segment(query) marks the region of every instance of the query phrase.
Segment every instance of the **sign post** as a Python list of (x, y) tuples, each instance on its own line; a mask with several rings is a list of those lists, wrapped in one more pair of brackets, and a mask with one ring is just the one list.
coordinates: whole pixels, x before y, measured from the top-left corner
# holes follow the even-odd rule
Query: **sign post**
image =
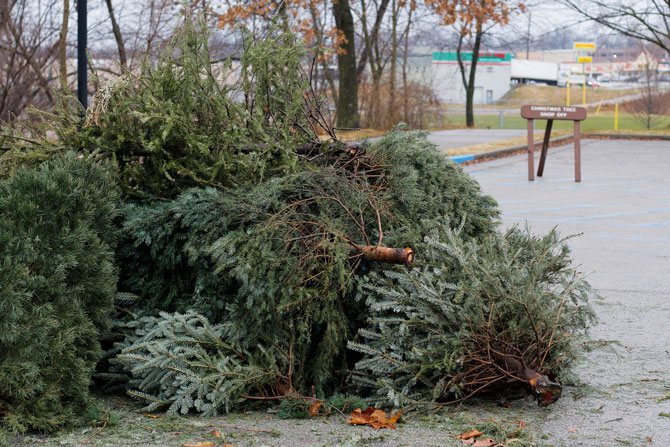
[(526, 105), (521, 108), (521, 116), (527, 120), (528, 136), (528, 181), (534, 181), (534, 119), (544, 119), (548, 120), (544, 136), (538, 169), (537, 176), (542, 177), (546, 160), (552, 127), (554, 120), (572, 120), (574, 123), (574, 156), (575, 182), (581, 182), (581, 167), (580, 122), (586, 119), (586, 109), (579, 107), (549, 106), (532, 105)]
[(573, 42), (573, 51), (578, 53), (577, 59), (577, 63), (582, 64), (582, 71), (584, 76), (582, 90), (582, 105), (585, 106), (586, 102), (586, 95), (587, 79), (586, 64), (592, 63), (592, 57), (585, 54), (590, 53), (594, 53), (596, 49), (596, 44), (592, 42)]

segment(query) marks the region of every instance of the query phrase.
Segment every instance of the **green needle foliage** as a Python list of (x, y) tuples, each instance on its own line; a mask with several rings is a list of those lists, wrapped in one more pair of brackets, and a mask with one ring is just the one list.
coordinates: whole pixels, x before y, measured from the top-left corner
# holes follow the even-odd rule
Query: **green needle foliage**
[(20, 433), (30, 429), (48, 431), (80, 421), (91, 408), (88, 391), (91, 374), (101, 352), (98, 338), (110, 328), (110, 314), (117, 278), (113, 255), (117, 232), (113, 222), (114, 213), (119, 194), (105, 167), (67, 153), (34, 169), (21, 168), (9, 179), (0, 182), (0, 351), (0, 428)]
[(594, 317), (587, 300), (595, 294), (571, 264), (567, 247), (554, 231), (541, 238), (513, 227), (504, 234), (492, 233), (480, 240), (463, 241), (457, 233), (442, 224), (426, 240), (428, 248), (420, 265), (410, 270), (389, 270), (370, 276), (364, 287), (368, 292), (369, 317), (367, 326), (359, 331), (359, 339), (349, 343), (349, 348), (366, 356), (356, 364), (353, 380), (373, 391), (377, 399), (398, 406), (410, 406), (468, 398), (476, 394), (503, 388), (519, 381), (505, 365), (504, 356), (510, 356), (541, 373), (564, 378), (578, 354), (577, 349)]
[[(97, 92), (86, 114), (84, 128), (74, 98), (64, 97), (60, 106), (49, 112), (34, 112), (33, 121), (43, 121), (42, 125), (31, 123), (24, 129), (5, 129), (4, 133), (19, 138), (0, 138), (3, 148), (0, 152), (0, 178), (19, 164), (39, 162), (64, 148), (93, 153), (98, 157), (113, 161), (118, 169), (117, 179), (124, 195), (132, 199), (173, 198), (190, 187), (208, 187), (226, 188), (257, 184), (270, 177), (297, 172), (299, 163), (293, 147), (313, 140), (315, 136), (306, 117), (303, 93), (309, 87), (299, 68), (305, 49), (292, 33), (274, 27), (261, 39), (242, 30), (244, 45), (241, 53), (217, 63), (211, 60), (205, 22), (185, 16), (182, 24), (157, 60), (146, 60), (138, 74), (127, 73)], [(56, 139), (46, 137), (48, 132), (56, 134)]]
[[(270, 179), (259, 186), (222, 192), (212, 189), (188, 191), (169, 203), (127, 207), (123, 241), (118, 258), (122, 267), (121, 288), (143, 297), (144, 308), (173, 312), (196, 311), (215, 323), (230, 323), (230, 341), (252, 351), (259, 344), (277, 353), (290, 352), (291, 385), (305, 392), (313, 385), (321, 395), (332, 393), (342, 385), (345, 373), (354, 361), (347, 353), (346, 344), (365, 321), (365, 304), (358, 290), (358, 259), (351, 244), (377, 244), (381, 235), (382, 245), (401, 247), (411, 246), (421, 251), (423, 235), (447, 213), (461, 219), (472, 215), (471, 223), (462, 234), (471, 237), (494, 228), (497, 214), (494, 201), (480, 193), (478, 185), (429, 143), (423, 133), (396, 130), (370, 148), (364, 158), (352, 160), (360, 164), (360, 172), (336, 158), (299, 173)], [(376, 178), (362, 170), (364, 166), (375, 166)]]
[(132, 375), (129, 385), (132, 389), (128, 394), (147, 403), (142, 411), (153, 411), (166, 405), (170, 413), (180, 412), (184, 415), (192, 409), (205, 415), (212, 415), (222, 410), (227, 410), (245, 400), (244, 395), (257, 393), (265, 387), (269, 387), (281, 378), (279, 362), (285, 362), (289, 359), (267, 355), (264, 350), (256, 350), (256, 358), (239, 346), (228, 344), (225, 324), (213, 326), (201, 315), (190, 313), (162, 314), (158, 317), (143, 317), (132, 324), (138, 329), (125, 341), (130, 344), (112, 362), (121, 363)]
[[(238, 58), (215, 64), (210, 57), (204, 23), (187, 18), (160, 58), (147, 62), (137, 74), (127, 73), (97, 93), (83, 123), (71, 97), (25, 129), (5, 129), (0, 139), (0, 196), (1, 290), (9, 298), (3, 302), (0, 343), (13, 353), (0, 361), (0, 383), (10, 383), (0, 391), (0, 422), (14, 430), (47, 429), (64, 424), (86, 401), (91, 369), (101, 354), (99, 339), (109, 348), (98, 377), (146, 402), (148, 411), (165, 406), (173, 412), (196, 411), (211, 414), (240, 406), (246, 397), (289, 396), (304, 414), (304, 394), (325, 396), (344, 391), (347, 377), (355, 365), (354, 380), (367, 386), (373, 397), (401, 405), (461, 398), (511, 382), (490, 352), (510, 356), (544, 373), (563, 374), (574, 357), (575, 344), (590, 320), (588, 285), (570, 268), (568, 253), (554, 233), (538, 239), (517, 230), (498, 234), (498, 207), (465, 172), (427, 141), (425, 133), (396, 129), (377, 142), (348, 148), (337, 142), (321, 144), (315, 127), (328, 128), (299, 69), (305, 47), (282, 27), (271, 27), (262, 39), (243, 33), (244, 47)], [(120, 272), (118, 303), (137, 301), (138, 312), (126, 312), (110, 337), (108, 331), (116, 274), (110, 260), (116, 233), (111, 218), (118, 195), (101, 166), (113, 171), (122, 196), (121, 239), (114, 256)], [(369, 265), (361, 256), (361, 245), (415, 249), (418, 262), (415, 268)], [(67, 158), (29, 171), (18, 166), (38, 166), (67, 149), (75, 149), (84, 159)], [(481, 377), (497, 377), (490, 384)]]

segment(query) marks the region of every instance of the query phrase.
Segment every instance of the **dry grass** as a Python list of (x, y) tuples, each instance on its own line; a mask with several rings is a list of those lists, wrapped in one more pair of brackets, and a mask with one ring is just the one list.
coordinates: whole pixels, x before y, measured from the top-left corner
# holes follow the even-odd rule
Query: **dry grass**
[[(567, 89), (563, 87), (549, 86), (522, 85), (509, 91), (501, 100), (503, 102), (508, 100), (529, 102), (533, 101), (542, 102), (548, 102), (553, 104), (562, 105), (566, 104)], [(627, 95), (638, 93), (640, 89), (613, 90), (603, 89), (594, 89), (587, 86), (586, 93), (586, 103), (598, 102), (602, 100), (615, 98)], [(582, 86), (574, 86), (570, 87), (571, 105), (581, 105), (582, 99)]]
[[(373, 129), (365, 128), (367, 129), (363, 129), (352, 131), (335, 131), (336, 135), (340, 141), (347, 142), (359, 141), (368, 138), (379, 137), (384, 135), (389, 131)], [(319, 137), (321, 141), (327, 141), (331, 138), (327, 135), (320, 135)]]
[[(519, 137), (502, 140), (494, 142), (485, 143), (447, 150), (443, 151), (448, 155), (461, 155), (485, 152), (512, 147), (523, 145), (527, 143), (527, 136)], [(568, 130), (556, 130), (552, 132), (552, 138), (556, 138), (572, 133)], [(542, 141), (544, 137), (544, 131), (536, 131), (534, 135), (534, 140), (536, 143)]]

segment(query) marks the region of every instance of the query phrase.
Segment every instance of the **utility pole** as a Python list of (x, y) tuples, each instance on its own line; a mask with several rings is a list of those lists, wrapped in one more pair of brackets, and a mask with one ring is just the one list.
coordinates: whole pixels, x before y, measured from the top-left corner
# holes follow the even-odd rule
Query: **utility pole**
[(77, 93), (78, 99), (85, 110), (88, 104), (87, 77), (87, 0), (77, 0), (77, 12), (78, 24), (77, 63), (78, 70)]

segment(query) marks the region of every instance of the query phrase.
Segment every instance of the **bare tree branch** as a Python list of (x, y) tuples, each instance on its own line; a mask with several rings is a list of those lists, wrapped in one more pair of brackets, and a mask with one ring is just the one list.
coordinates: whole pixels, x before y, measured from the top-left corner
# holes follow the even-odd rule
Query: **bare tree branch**
[(649, 0), (645, 3), (634, 0), (619, 0), (615, 1), (603, 0), (562, 0), (564, 4), (576, 11), (586, 18), (626, 36), (655, 45), (670, 53), (670, 1)]

